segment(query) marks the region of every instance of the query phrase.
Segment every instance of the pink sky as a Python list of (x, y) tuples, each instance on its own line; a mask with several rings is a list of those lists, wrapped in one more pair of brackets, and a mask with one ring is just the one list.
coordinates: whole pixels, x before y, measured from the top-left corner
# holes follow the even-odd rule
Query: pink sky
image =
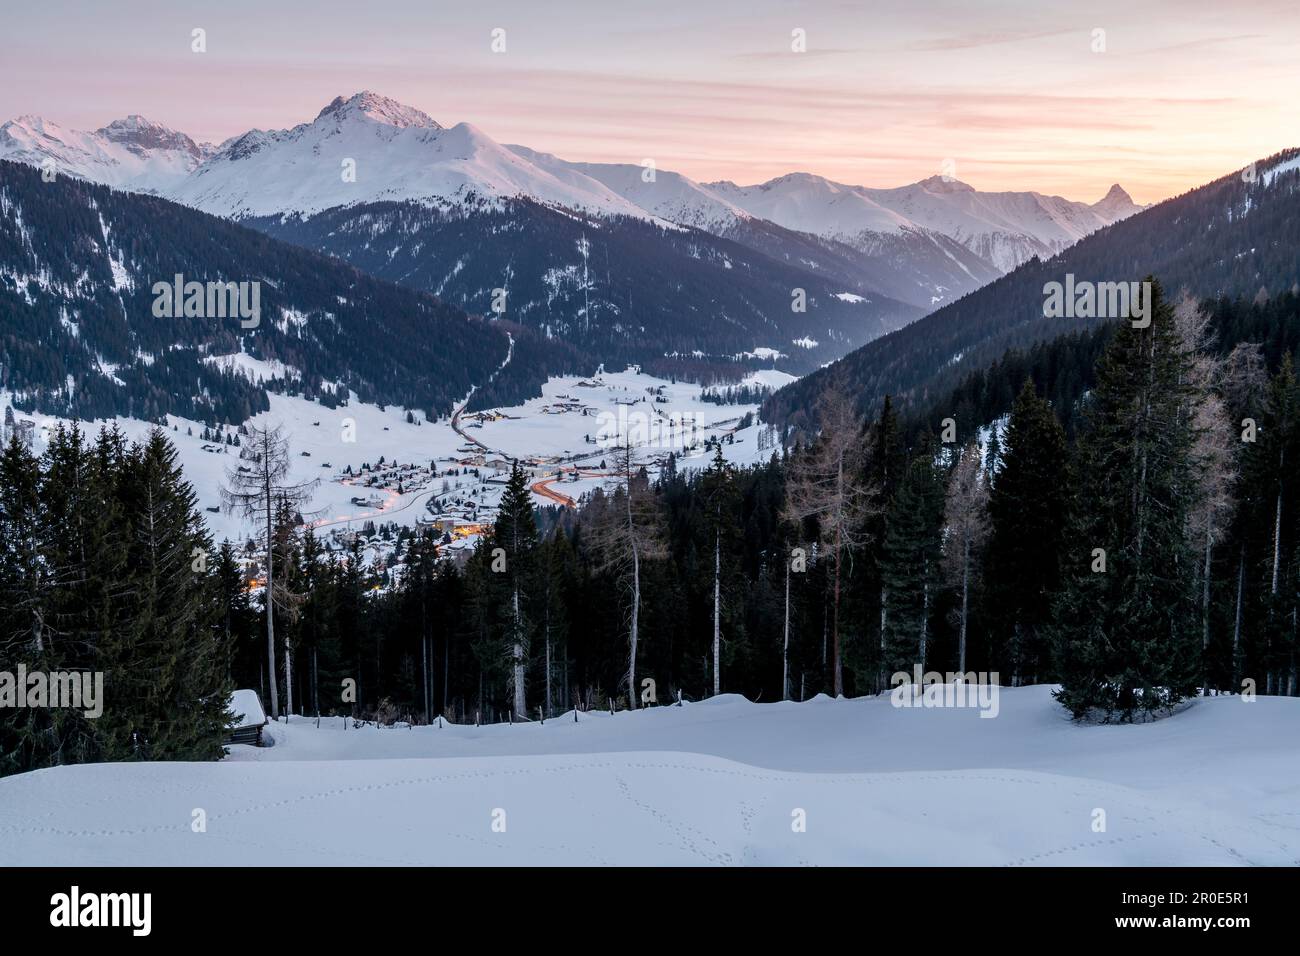
[[(1300, 6), (1292, 2), (947, 2), (775, 2), (771, 0), (659, 0), (653, 4), (318, 0), (227, 0), (221, 4), (160, 0), (88, 4), (46, 0), (39, 6), (8, 10), (0, 71), (0, 120), (31, 112), (75, 128), (92, 129), (136, 112), (205, 140), (217, 141), (252, 127), (279, 128), (310, 120), (332, 97), (368, 88), (423, 109), (444, 125), (470, 121), (495, 138), (579, 160), (639, 163), (646, 158), (701, 180), (762, 181), (797, 169), (870, 186), (894, 186), (935, 174), (951, 158), (959, 178), (981, 189), (1031, 189), (1094, 201), (1118, 181), (1141, 203), (1167, 198), (1300, 141), (1296, 100)], [(190, 52), (191, 29), (207, 30), (207, 53)], [(505, 29), (506, 53), (490, 50), (492, 29)], [(790, 50), (794, 29), (806, 31), (807, 52)], [(1096, 29), (1105, 30), (1105, 52), (1093, 52)]]

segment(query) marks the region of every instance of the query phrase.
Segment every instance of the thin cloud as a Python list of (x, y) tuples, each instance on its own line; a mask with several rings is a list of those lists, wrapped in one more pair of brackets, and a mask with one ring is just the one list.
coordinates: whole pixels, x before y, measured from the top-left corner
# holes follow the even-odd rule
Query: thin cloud
[(1046, 38), (1080, 32), (1076, 30), (1062, 28), (1038, 31), (1011, 31), (958, 34), (925, 41), (918, 41), (907, 45), (906, 49), (918, 52), (947, 51), (986, 47)]

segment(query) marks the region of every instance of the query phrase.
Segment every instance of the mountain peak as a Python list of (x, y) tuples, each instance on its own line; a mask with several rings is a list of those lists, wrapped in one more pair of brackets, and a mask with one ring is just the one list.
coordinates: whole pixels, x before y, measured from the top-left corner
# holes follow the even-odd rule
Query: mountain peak
[(361, 91), (347, 98), (338, 96), (318, 114), (317, 121), (328, 116), (339, 118), (358, 117), (369, 121), (399, 128), (418, 127), (434, 129), (442, 129), (441, 125), (421, 111), (392, 99), (369, 91)]
[(1112, 220), (1125, 217), (1146, 208), (1135, 203), (1127, 192), (1118, 184), (1113, 184), (1105, 196), (1091, 207), (1096, 212), (1106, 218)]
[(917, 183), (931, 193), (942, 193), (975, 192), (973, 187), (953, 177), (940, 175), (934, 175)]
[(118, 119), (95, 131), (95, 135), (122, 145), (135, 152), (160, 149), (181, 151), (199, 159), (204, 153), (190, 137), (161, 124), (152, 121), (138, 114), (131, 114), (123, 118)]
[(1132, 204), (1131, 196), (1117, 183), (1111, 186), (1106, 195), (1101, 201), (1104, 203), (1125, 203)]

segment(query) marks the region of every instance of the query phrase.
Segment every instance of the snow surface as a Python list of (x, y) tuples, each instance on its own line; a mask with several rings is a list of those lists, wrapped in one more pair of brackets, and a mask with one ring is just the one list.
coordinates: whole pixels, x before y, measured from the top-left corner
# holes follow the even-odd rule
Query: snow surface
[(255, 727), (267, 723), (267, 718), (258, 695), (256, 691), (249, 689), (237, 689), (232, 693), (229, 708), (235, 719), (233, 724), (235, 728)]
[(1300, 155), (1279, 163), (1265, 172), (1263, 175), (1263, 181), (1266, 186), (1271, 186), (1273, 182), (1279, 175), (1293, 171), (1300, 168)]
[[(758, 704), (733, 696), (613, 715), (592, 712), (525, 724), (344, 729), (342, 717), (268, 724), (271, 747), (233, 746), (225, 762), (85, 764), (0, 779), (0, 865), (311, 865), (315, 864), (522, 865), (1300, 865), (1300, 699), (1207, 697), (1172, 717), (1140, 726), (1083, 726), (1072, 724), (1044, 686), (1003, 690), (996, 720), (969, 709), (897, 709), (887, 697)], [(206, 832), (191, 829), (196, 807), (206, 812)], [(1093, 831), (1097, 809), (1106, 811), (1106, 832)], [(806, 833), (792, 827), (800, 809), (806, 817)]]

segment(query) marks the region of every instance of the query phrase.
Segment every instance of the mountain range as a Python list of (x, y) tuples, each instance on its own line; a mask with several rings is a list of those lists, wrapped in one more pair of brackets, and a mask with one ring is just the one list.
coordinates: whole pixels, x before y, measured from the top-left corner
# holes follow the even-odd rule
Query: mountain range
[[(606, 164), (571, 162), (523, 146), (501, 144), (468, 122), (445, 127), (421, 111), (373, 92), (334, 99), (311, 121), (286, 130), (251, 130), (213, 147), (133, 115), (94, 132), (77, 133), (30, 115), (0, 125), (0, 157), (28, 163), (51, 161), (58, 172), (122, 188), (157, 194), (216, 215), (238, 220), (292, 214), (309, 217), (326, 210), (384, 202), (414, 202), (445, 209), (455, 206), (474, 208), (519, 199), (599, 217), (622, 216), (665, 225), (685, 226), (742, 242), (756, 232), (774, 254), (769, 224), (800, 235), (825, 258), (856, 261), (870, 291), (928, 310), (983, 285), (1031, 257), (1049, 255), (1140, 209), (1118, 185), (1092, 205), (1034, 192), (981, 192), (949, 176), (935, 176), (906, 186), (883, 189), (837, 183), (806, 173), (792, 173), (752, 187), (726, 182), (705, 183), (644, 163)], [(814, 271), (818, 264), (806, 247), (796, 257)]]
[[(589, 370), (601, 362), (630, 363), (703, 383), (770, 366), (808, 376), (769, 400), (764, 416), (786, 423), (808, 413), (828, 381), (847, 382), (872, 402), (886, 392), (931, 402), (961, 376), (1013, 349), (1071, 330), (1042, 316), (1041, 285), (1069, 269), (1081, 278), (1135, 278), (1149, 270), (1208, 295), (1251, 293), (1262, 275), (1293, 277), (1291, 154), (1265, 160), (1257, 180), (1235, 175), (1143, 212), (1118, 185), (1091, 205), (1033, 192), (981, 192), (947, 175), (889, 189), (848, 185), (797, 172), (754, 186), (698, 181), (648, 163), (576, 163), (518, 145), (500, 144), (469, 123), (445, 127), (422, 111), (369, 92), (333, 100), (311, 121), (287, 130), (253, 130), (212, 146), (137, 116), (79, 133), (31, 115), (0, 125), (0, 159), (47, 170), (34, 179), (0, 163), (0, 292), (18, 318), (0, 358), (7, 385), (48, 406), (123, 412), (122, 387), (137, 415), (175, 409), (238, 417), (259, 402), (237, 383), (214, 379), (213, 356), (241, 351), (281, 373), (266, 384), (340, 401), (346, 390), (439, 413), (500, 365), (507, 331), (516, 341), (510, 368), (474, 395), (477, 404), (525, 399), (551, 374)], [(281, 317), (254, 336), (220, 328), (181, 330), (138, 315), (148, 283), (170, 276), (177, 259), (189, 272), (222, 279), (263, 278)], [(307, 289), (306, 276), (319, 268), (337, 290), (371, 276), (365, 297), (336, 290), (337, 305), (364, 303), (353, 320)], [(208, 230), (241, 252), (234, 258), (210, 258), (195, 236)], [(44, 253), (62, 242), (103, 266), (76, 272), (72, 260)], [(154, 369), (168, 369), (183, 397), (170, 403)], [(41, 202), (33, 190), (53, 170), (57, 187)], [(169, 232), (183, 238), (173, 256), (155, 242)], [(410, 379), (388, 381), (415, 356), (423, 356)], [(297, 285), (273, 274), (267, 262), (287, 263)], [(31, 342), (55, 348), (60, 362), (34, 356)], [(341, 355), (364, 371), (350, 378)], [(78, 396), (65, 382), (84, 375)], [(61, 237), (45, 215), (67, 226)], [(103, 194), (80, 181), (114, 187)]]

